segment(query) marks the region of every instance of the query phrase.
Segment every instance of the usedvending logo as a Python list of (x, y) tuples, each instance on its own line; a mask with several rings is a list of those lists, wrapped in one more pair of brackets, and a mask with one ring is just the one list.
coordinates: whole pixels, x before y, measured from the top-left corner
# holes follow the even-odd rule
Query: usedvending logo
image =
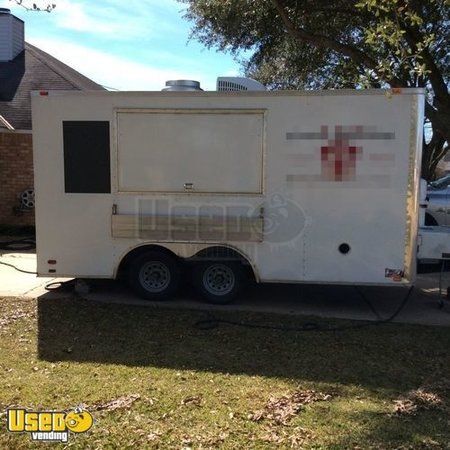
[(68, 442), (69, 433), (82, 433), (87, 431), (93, 426), (93, 417), (88, 411), (78, 408), (69, 412), (44, 411), (38, 412), (17, 408), (7, 409), (7, 428), (9, 432), (18, 433), (29, 433), (32, 441), (39, 441)]

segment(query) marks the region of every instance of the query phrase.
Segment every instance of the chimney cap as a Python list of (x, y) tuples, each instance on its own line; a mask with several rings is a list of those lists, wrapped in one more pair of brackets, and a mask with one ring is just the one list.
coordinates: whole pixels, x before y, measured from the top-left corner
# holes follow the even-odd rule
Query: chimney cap
[(0, 14), (9, 14), (11, 13), (10, 9), (6, 8), (2, 8), (4, 7), (0, 8)]

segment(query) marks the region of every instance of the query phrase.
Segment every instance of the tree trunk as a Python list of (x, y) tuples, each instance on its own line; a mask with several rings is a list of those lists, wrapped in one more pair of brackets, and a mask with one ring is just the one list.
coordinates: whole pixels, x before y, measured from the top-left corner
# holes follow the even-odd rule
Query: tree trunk
[(436, 135), (439, 134), (434, 132), (431, 140), (428, 144), (423, 141), (422, 169), (421, 177), (427, 180), (427, 181), (431, 181), (435, 179), (435, 174), (437, 165), (442, 158), (444, 157), (448, 150), (448, 147), (445, 147), (445, 139)]

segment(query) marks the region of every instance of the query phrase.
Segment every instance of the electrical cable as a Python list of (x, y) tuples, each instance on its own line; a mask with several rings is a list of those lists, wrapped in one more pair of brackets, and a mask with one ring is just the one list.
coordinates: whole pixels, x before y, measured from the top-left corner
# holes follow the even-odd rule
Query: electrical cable
[(74, 288), (75, 283), (76, 279), (70, 279), (72, 280), (64, 281), (57, 281), (49, 283), (45, 286), (45, 289), (49, 291), (57, 290), (72, 289)]
[[(72, 288), (75, 282), (75, 278), (67, 281), (59, 281), (48, 283), (45, 287), (46, 290), (54, 290)], [(1, 261), (0, 260), (0, 264), (10, 267), (22, 273), (31, 274), (37, 275), (37, 272), (33, 271), (29, 271), (22, 269), (21, 269), (16, 266), (12, 264)]]
[[(45, 289), (49, 291), (54, 290), (65, 289), (69, 288), (72, 289), (75, 282), (75, 280), (73, 279), (66, 281), (59, 281), (48, 283), (45, 287)], [(24, 270), (25, 269), (21, 269), (16, 266), (12, 264), (1, 261), (0, 260), (0, 264), (10, 267), (22, 273), (31, 274), (37, 275), (37, 272)]]
[(354, 287), (356, 291), (366, 304), (379, 321), (383, 319), (373, 305), (363, 293), (360, 289), (359, 286), (354, 286)]
[[(36, 248), (36, 243), (34, 237), (30, 236), (22, 239), (16, 239), (8, 241), (0, 241), (0, 250), (19, 251), (31, 250)], [(21, 269), (14, 265), (6, 262), (0, 261), (0, 264), (10, 267), (20, 272), (28, 274), (37, 274), (37, 272)]]
[[(308, 322), (296, 327), (270, 325), (266, 324), (260, 324), (253, 322), (226, 320), (218, 318), (211, 314), (210, 314), (209, 318), (200, 320), (194, 323), (194, 327), (201, 330), (209, 330), (217, 328), (222, 324), (250, 328), (265, 329), (281, 331), (292, 331), (296, 332), (313, 331), (334, 331), (341, 331), (355, 329), (383, 324), (391, 322), (397, 317), (407, 304), (411, 296), (414, 286), (411, 286), (397, 309), (387, 318), (371, 322), (366, 322), (342, 326), (332, 327), (323, 326), (313, 322)], [(376, 315), (379, 316), (378, 312)]]
[(1, 261), (0, 260), (0, 264), (10, 267), (20, 272), (28, 274), (33, 274), (37, 275), (37, 272), (24, 270), (19, 268), (12, 264)]
[[(200, 320), (194, 323), (194, 327), (203, 330), (208, 330), (218, 328), (220, 324), (251, 328), (301, 332), (306, 331), (340, 331), (365, 327), (388, 323), (395, 319), (400, 313), (406, 305), (415, 286), (411, 286), (400, 305), (391, 316), (383, 320), (371, 303), (357, 287), (357, 291), (378, 319), (376, 321), (354, 324), (346, 326), (334, 327), (325, 327), (313, 322), (307, 322), (299, 326), (295, 327), (277, 326), (265, 324), (258, 324), (253, 322), (237, 321), (223, 319), (219, 319), (210, 313), (209, 318)], [(75, 280), (71, 280), (63, 282), (53, 282), (46, 285), (45, 289), (50, 291), (53, 290), (72, 288)], [(37, 274), (37, 272), (27, 271), (5, 262), (0, 261), (0, 264), (10, 267), (20, 272), (28, 274)]]

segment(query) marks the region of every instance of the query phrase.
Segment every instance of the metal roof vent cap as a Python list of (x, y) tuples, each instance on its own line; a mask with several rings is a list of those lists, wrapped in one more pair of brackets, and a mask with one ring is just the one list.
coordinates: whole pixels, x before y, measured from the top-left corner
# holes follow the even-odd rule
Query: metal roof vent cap
[(200, 82), (192, 80), (170, 80), (165, 82), (166, 86), (166, 87), (161, 90), (163, 91), (202, 91), (204, 90), (200, 88)]

